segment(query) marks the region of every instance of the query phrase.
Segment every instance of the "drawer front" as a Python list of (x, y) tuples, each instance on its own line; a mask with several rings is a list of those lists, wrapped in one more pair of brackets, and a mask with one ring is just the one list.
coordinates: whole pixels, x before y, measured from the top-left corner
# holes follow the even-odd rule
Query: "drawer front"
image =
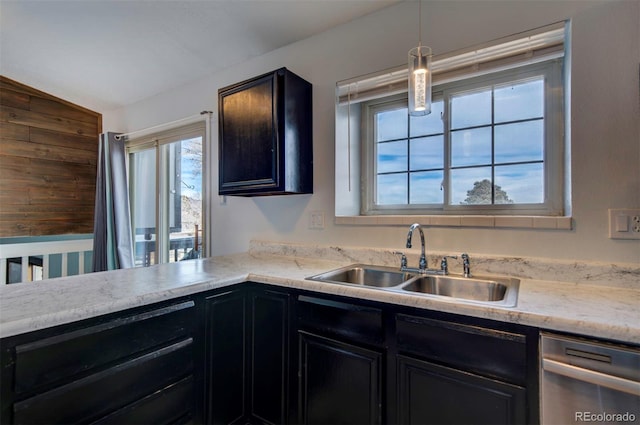
[(52, 384), (59, 384), (104, 368), (135, 355), (167, 344), (191, 335), (195, 316), (194, 301), (185, 302), (117, 319), (21, 345), (16, 346), (15, 360), (15, 392), (19, 394), (50, 388)]
[(483, 327), (402, 314), (397, 314), (396, 323), (398, 349), (400, 353), (412, 354), (420, 358), (432, 360), (440, 364), (447, 365), (492, 377), (500, 378), (519, 385), (526, 385), (526, 336), (522, 334), (497, 330)]
[(97, 425), (148, 424), (160, 425), (165, 424), (187, 423), (194, 418), (194, 380), (192, 376), (188, 377), (127, 406), (93, 423)]
[(91, 422), (144, 398), (193, 373), (193, 340), (190, 338), (132, 359), (120, 364), (19, 402), (14, 404), (14, 423), (19, 424), (42, 424)]
[(322, 298), (300, 295), (298, 299), (298, 307), (299, 325), (301, 329), (310, 330), (322, 334), (333, 336), (341, 336), (349, 339), (377, 345), (381, 345), (384, 341), (383, 320), (382, 310), (376, 308)]

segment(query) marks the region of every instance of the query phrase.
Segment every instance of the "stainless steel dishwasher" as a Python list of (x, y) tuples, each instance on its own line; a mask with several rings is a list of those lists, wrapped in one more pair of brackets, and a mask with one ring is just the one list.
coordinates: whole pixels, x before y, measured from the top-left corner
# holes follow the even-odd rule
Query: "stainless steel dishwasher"
[(586, 423), (609, 424), (640, 424), (640, 349), (563, 336), (543, 332), (541, 336), (541, 424), (546, 425), (557, 425)]

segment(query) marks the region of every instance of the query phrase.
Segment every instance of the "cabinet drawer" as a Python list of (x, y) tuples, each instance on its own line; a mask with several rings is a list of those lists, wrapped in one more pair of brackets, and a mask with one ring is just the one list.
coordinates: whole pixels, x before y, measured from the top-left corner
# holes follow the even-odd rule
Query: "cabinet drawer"
[(188, 301), (173, 305), (119, 318), (36, 341), (16, 346), (15, 351), (15, 392), (19, 394), (43, 389), (105, 368), (117, 362), (143, 352), (150, 350), (191, 335), (194, 319), (194, 301)]
[(440, 364), (448, 365), (492, 377), (501, 378), (519, 385), (526, 385), (526, 336), (522, 334), (493, 329), (479, 326), (458, 323), (402, 314), (396, 314), (397, 341), (399, 352), (412, 354), (425, 359), (433, 360)]
[(299, 305), (298, 311), (300, 328), (334, 336), (342, 336), (349, 339), (377, 345), (381, 345), (384, 340), (382, 310), (377, 308), (328, 299), (300, 295), (298, 299)]
[(19, 424), (27, 423), (32, 424), (69, 423), (89, 422), (100, 418), (165, 388), (172, 383), (191, 375), (193, 370), (193, 340), (190, 338), (146, 354), (40, 394), (14, 404), (14, 423)]
[(186, 423), (194, 417), (194, 378), (190, 376), (127, 406), (95, 422), (94, 425), (107, 425), (111, 424), (115, 425), (128, 424), (153, 424), (157, 425), (164, 424)]

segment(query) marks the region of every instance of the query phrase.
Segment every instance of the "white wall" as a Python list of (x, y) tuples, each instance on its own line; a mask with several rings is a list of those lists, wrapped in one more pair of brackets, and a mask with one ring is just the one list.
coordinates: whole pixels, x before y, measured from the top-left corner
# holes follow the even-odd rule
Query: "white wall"
[[(608, 240), (607, 208), (640, 208), (640, 115), (639, 71), (640, 57), (640, 2), (636, 0), (616, 1), (462, 1), (426, 1), (423, 6), (427, 16), (423, 40), (439, 54), (569, 18), (573, 19), (571, 130), (572, 178), (574, 231), (515, 230), (511, 229), (427, 228), (428, 250), (454, 253), (492, 254), (640, 263), (640, 241)], [(132, 131), (193, 115), (204, 109), (216, 111), (218, 88), (285, 66), (314, 84), (314, 194), (284, 197), (248, 198), (228, 198), (225, 206), (217, 195), (213, 196), (211, 210), (214, 255), (244, 251), (252, 239), (343, 245), (403, 248), (407, 228), (394, 226), (350, 226), (333, 224), (334, 196), (334, 96), (336, 81), (403, 64), (408, 50), (417, 42), (417, 3), (408, 1), (362, 18), (190, 84), (120, 110), (104, 113), (105, 130)], [(308, 230), (309, 211), (323, 211), (326, 216), (326, 229)], [(212, 159), (217, 164), (217, 125), (214, 121)], [(217, 169), (214, 165), (212, 180), (213, 193), (217, 193)]]

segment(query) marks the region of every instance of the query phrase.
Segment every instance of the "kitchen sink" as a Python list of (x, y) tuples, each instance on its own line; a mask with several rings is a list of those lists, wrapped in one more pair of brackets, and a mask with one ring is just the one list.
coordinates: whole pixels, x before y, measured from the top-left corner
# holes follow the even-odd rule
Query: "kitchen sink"
[(514, 296), (519, 286), (519, 280), (512, 278), (499, 278), (493, 277), (487, 278), (475, 277), (469, 278), (454, 276), (429, 275), (416, 278), (401, 287), (402, 290), (416, 293), (436, 295), (460, 299), (490, 303), (495, 303), (500, 302), (504, 304), (510, 304), (515, 305), (515, 300), (509, 299)]
[(417, 275), (408, 272), (404, 272), (392, 267), (355, 264), (306, 278), (312, 280), (345, 284), (384, 288), (397, 286), (408, 281)]
[(317, 281), (340, 284), (368, 287), (399, 293), (453, 300), (460, 302), (506, 307), (512, 307), (516, 306), (520, 280), (515, 278), (491, 276), (480, 276), (464, 277), (460, 275), (450, 274), (444, 275), (432, 269), (426, 274), (403, 271), (393, 267), (358, 264), (354, 264), (310, 277), (306, 279)]

